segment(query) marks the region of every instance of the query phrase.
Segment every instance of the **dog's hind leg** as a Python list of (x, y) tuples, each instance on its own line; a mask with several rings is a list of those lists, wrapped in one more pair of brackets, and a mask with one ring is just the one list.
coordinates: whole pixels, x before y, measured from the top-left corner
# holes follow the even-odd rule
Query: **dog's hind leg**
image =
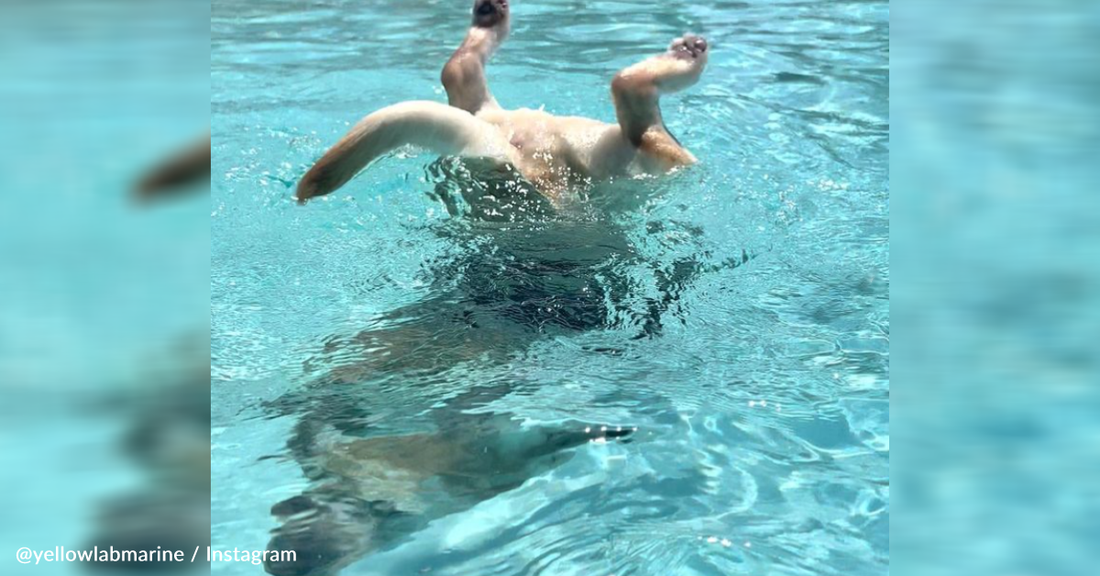
[(489, 59), (510, 32), (510, 10), (507, 0), (474, 0), (472, 24), (463, 42), (448, 61), (442, 71), (441, 80), (448, 95), (448, 100), (450, 105), (475, 114), (484, 107), (500, 108), (488, 88), (485, 72), (485, 67)]
[(640, 145), (643, 136), (650, 128), (665, 131), (658, 101), (661, 95), (680, 91), (696, 83), (707, 62), (708, 44), (702, 37), (687, 34), (674, 40), (665, 53), (642, 61), (619, 72), (612, 81), (612, 91), (618, 121), (626, 138), (636, 146)]
[(296, 196), (300, 202), (336, 191), (375, 159), (397, 148), (407, 145), (421, 147), (442, 155), (458, 155), (489, 158), (502, 162), (511, 161), (514, 150), (506, 139), (491, 125), (476, 118), (466, 111), (431, 101), (409, 101), (386, 107), (363, 118), (309, 170), (299, 183)]
[(640, 151), (646, 160), (643, 165), (648, 172), (663, 172), (676, 167), (693, 164), (696, 160), (665, 128), (659, 105), (660, 96), (682, 90), (696, 83), (706, 65), (708, 49), (706, 40), (690, 33), (673, 41), (665, 53), (649, 58), (622, 70), (614, 77), (611, 86), (619, 130), (609, 131), (596, 147), (593, 158), (603, 159), (604, 164), (614, 165), (617, 158), (628, 157), (635, 151)]

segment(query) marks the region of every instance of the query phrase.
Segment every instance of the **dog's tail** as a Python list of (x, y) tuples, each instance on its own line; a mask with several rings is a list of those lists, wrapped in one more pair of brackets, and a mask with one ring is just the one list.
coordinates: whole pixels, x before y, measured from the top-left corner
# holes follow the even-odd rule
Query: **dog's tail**
[(492, 158), (504, 162), (510, 159), (511, 147), (506, 139), (491, 125), (462, 110), (432, 101), (411, 101), (397, 104), (381, 109), (363, 118), (309, 170), (299, 183), (296, 196), (300, 202), (336, 191), (375, 159), (395, 149), (409, 145), (424, 148), (439, 154)]

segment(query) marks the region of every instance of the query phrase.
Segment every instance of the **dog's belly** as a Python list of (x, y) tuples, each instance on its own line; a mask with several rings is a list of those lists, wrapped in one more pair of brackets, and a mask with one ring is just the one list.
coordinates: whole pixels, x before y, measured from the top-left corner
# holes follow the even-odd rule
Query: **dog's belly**
[[(512, 111), (494, 110), (479, 114), (480, 118), (496, 126), (514, 149), (513, 161), (518, 171), (555, 205), (560, 204), (564, 193), (570, 185), (589, 176), (580, 162), (574, 146), (563, 129), (572, 130), (576, 128), (568, 123), (568, 119), (559, 118), (540, 110), (521, 109)], [(601, 124), (594, 121), (588, 121), (595, 125)]]

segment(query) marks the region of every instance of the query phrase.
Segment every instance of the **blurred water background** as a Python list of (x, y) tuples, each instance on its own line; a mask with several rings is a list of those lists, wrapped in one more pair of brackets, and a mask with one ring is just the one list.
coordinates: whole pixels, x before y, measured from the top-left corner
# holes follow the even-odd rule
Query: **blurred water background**
[[(187, 542), (207, 543), (208, 459), (208, 269), (207, 183), (191, 183), (192, 194), (167, 202), (136, 202), (136, 186), (151, 168), (208, 132), (208, 6), (176, 0), (147, 2), (13, 1), (0, 6), (0, 251), (0, 518), (0, 574), (65, 574), (86, 572), (89, 567), (78, 563), (19, 564), (15, 555), (20, 547), (47, 550), (114, 544), (170, 545), (160, 526), (188, 527)], [(163, 441), (182, 430), (184, 442), (170, 446)], [(180, 512), (184, 500), (198, 514)]]
[(895, 316), (893, 424), (900, 449), (892, 457), (891, 479), (896, 489), (892, 555), (894, 569), (902, 574), (1093, 574), (1096, 570), (1100, 492), (1100, 399), (1096, 343), (1100, 330), (1098, 158), (1100, 154), (1100, 10), (1096, 3), (1028, 1), (893, 2), (891, 20), (892, 211), (891, 308)]

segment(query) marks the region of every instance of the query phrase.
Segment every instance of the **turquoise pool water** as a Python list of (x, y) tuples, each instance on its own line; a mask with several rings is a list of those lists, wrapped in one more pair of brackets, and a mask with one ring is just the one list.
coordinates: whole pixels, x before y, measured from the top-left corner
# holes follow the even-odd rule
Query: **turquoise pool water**
[[(275, 524), (268, 508), (308, 486), (298, 464), (280, 456), (303, 405), (377, 433), (417, 431), (470, 412), (494, 413), (531, 425), (579, 421), (639, 427), (631, 442), (583, 446), (569, 459), (511, 491), (435, 522), (348, 567), (344, 574), (551, 575), (886, 574), (889, 548), (889, 113), (888, 3), (884, 2), (513, 2), (513, 34), (489, 67), (490, 84), (501, 104), (614, 120), (607, 84), (614, 71), (663, 49), (671, 38), (688, 30), (704, 34), (713, 46), (709, 67), (697, 87), (663, 102), (667, 125), (701, 160), (700, 165), (658, 182), (626, 181), (592, 193), (590, 208), (563, 217), (490, 224), (450, 215), (436, 192), (449, 167), (430, 156), (404, 153), (380, 162), (331, 197), (300, 208), (290, 198), (297, 178), (354, 122), (370, 111), (404, 99), (445, 99), (437, 74), (467, 27), (467, 2), (275, 2), (215, 1), (211, 15), (211, 107), (214, 148), (211, 209), (212, 537), (216, 548), (263, 549)], [(364, 352), (345, 345), (360, 333), (406, 334), (398, 360), (364, 369)], [(260, 574), (252, 564), (215, 564), (216, 574)], [(299, 400), (278, 412), (270, 404), (288, 398)], [(322, 391), (309, 385), (339, 379)]]

